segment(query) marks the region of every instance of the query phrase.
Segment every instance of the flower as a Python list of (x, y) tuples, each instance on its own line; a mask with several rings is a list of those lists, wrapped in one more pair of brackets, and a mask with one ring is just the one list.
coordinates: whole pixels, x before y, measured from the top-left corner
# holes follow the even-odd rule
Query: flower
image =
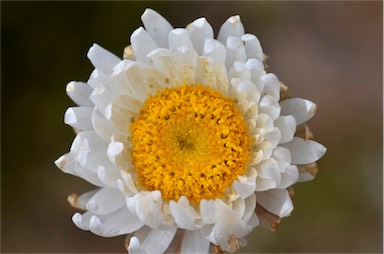
[(68, 153), (54, 162), (63, 171), (84, 179), (99, 188), (78, 196), (72, 193), (68, 199), (73, 206), (86, 212), (73, 214), (73, 222), (80, 228), (108, 238), (127, 234), (127, 250), (131, 253), (159, 253), (180, 251), (184, 253), (207, 253), (212, 245), (215, 252), (237, 250), (246, 244), (246, 236), (258, 225), (273, 231), (283, 217), (289, 216), (293, 208), (292, 200), (293, 190), (290, 186), (298, 182), (312, 180), (317, 172), (316, 162), (326, 151), (325, 147), (314, 141), (306, 122), (315, 114), (316, 106), (313, 102), (298, 98), (291, 98), (287, 87), (272, 73), (267, 73), (263, 62), (265, 57), (259, 41), (255, 35), (245, 33), (239, 16), (230, 17), (221, 27), (217, 39), (213, 39), (213, 29), (205, 18), (199, 18), (184, 28), (174, 28), (157, 12), (147, 9), (142, 16), (143, 26), (133, 32), (130, 38), (131, 45), (124, 50), (124, 59), (119, 58), (96, 44), (89, 49), (88, 57), (95, 68), (87, 82), (70, 82), (67, 86), (67, 94), (78, 106), (69, 108), (65, 113), (65, 123), (77, 130), (77, 135)]

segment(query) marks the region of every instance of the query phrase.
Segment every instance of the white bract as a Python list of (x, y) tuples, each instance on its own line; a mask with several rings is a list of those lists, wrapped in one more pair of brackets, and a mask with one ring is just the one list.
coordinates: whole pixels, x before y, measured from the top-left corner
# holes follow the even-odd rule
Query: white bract
[[(93, 184), (99, 188), (78, 196), (70, 196), (70, 204), (86, 212), (73, 215), (73, 222), (80, 228), (105, 237), (129, 234), (127, 248), (129, 253), (159, 253), (179, 251), (183, 253), (208, 253), (213, 245), (224, 251), (233, 252), (246, 244), (246, 236), (258, 225), (274, 231), (280, 219), (289, 215), (293, 209), (290, 186), (298, 182), (312, 180), (317, 170), (315, 162), (326, 153), (325, 147), (311, 139), (310, 131), (304, 123), (314, 115), (317, 106), (312, 102), (304, 99), (286, 97), (286, 89), (274, 74), (266, 72), (263, 62), (263, 53), (259, 40), (253, 34), (246, 34), (239, 16), (230, 17), (222, 26), (216, 39), (211, 26), (205, 18), (199, 18), (184, 28), (173, 28), (165, 18), (148, 8), (142, 16), (143, 26), (134, 31), (130, 38), (131, 46), (125, 50), (125, 58), (121, 59), (96, 44), (89, 49), (88, 57), (95, 68), (87, 82), (70, 82), (67, 86), (67, 94), (78, 106), (69, 108), (65, 114), (65, 123), (76, 129), (77, 133), (69, 152), (58, 159), (55, 163), (63, 172), (75, 175)], [(248, 159), (245, 171), (238, 175), (219, 197), (192, 202), (184, 195), (174, 200), (168, 200), (160, 190), (149, 190), (143, 185), (132, 159), (133, 142), (131, 125), (139, 115), (149, 96), (154, 96), (165, 88), (177, 88), (186, 84), (191, 85), (201, 84), (221, 93), (225, 97), (230, 97), (243, 118), (247, 128), (250, 141)]]

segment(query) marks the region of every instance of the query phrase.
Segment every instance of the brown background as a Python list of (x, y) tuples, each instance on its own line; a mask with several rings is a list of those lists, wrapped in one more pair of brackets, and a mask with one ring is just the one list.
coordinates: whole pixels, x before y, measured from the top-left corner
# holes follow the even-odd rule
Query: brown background
[(318, 112), (310, 122), (316, 139), (329, 148), (327, 154), (319, 163), (321, 171), (313, 182), (297, 184), (296, 190), (295, 209), (289, 218), (285, 218), (275, 234), (258, 228), (248, 237), (248, 246), (243, 252), (382, 252), (383, 248), (382, 141), (383, 50), (382, 2), (203, 2), (1, 2), (1, 100), (2, 106), (1, 211), (1, 252), (124, 252), (123, 237), (105, 239), (76, 228), (70, 220), (75, 210), (66, 203), (67, 195), (74, 192), (80, 193), (92, 187), (76, 177), (64, 174), (54, 166), (53, 161), (68, 150), (74, 136), (71, 128), (63, 124), (63, 113), (72, 103), (65, 93), (65, 86), (71, 80), (87, 80), (92, 68), (86, 57), (87, 51), (94, 41), (118, 55), (127, 44), (131, 32), (141, 25), (140, 16), (146, 7), (152, 7), (162, 14), (176, 27), (182, 27), (196, 18), (205, 16), (217, 32), (221, 24), (231, 15), (240, 14), (247, 32), (257, 35), (270, 58), (269, 65), (274, 73), (289, 86), (295, 96), (310, 99), (318, 104)]

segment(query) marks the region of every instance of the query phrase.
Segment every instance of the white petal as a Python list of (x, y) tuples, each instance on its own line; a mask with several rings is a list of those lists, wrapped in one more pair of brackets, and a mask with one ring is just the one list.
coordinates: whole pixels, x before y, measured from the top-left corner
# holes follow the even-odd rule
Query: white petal
[(103, 85), (99, 84), (93, 91), (91, 95), (90, 94), (90, 99), (104, 116), (106, 115), (106, 110), (107, 106), (111, 103), (116, 96), (110, 89), (106, 89)]
[(181, 246), (181, 253), (186, 254), (198, 254), (196, 253), (202, 254), (207, 253), (209, 252), (210, 242), (201, 236), (199, 230), (196, 230), (192, 231), (186, 230), (184, 234)]
[(124, 148), (124, 144), (120, 142), (110, 142), (108, 146), (107, 154), (110, 160), (116, 165), (116, 158), (119, 154), (120, 155)]
[[(138, 192), (131, 174), (122, 170), (120, 171), (121, 175), (121, 178), (123, 179), (120, 179), (129, 192), (131, 194), (137, 194)], [(125, 188), (123, 188), (122, 192), (123, 191), (124, 193)]]
[(253, 194), (246, 198), (245, 201), (245, 209), (244, 213), (243, 220), (247, 223), (251, 220), (253, 216), (255, 216), (256, 198), (256, 196), (254, 192)]
[(245, 62), (246, 60), (246, 55), (245, 48), (243, 42), (239, 38), (231, 36), (229, 36), (227, 40), (226, 47), (227, 50), (225, 63), (228, 70), (231, 68), (236, 61)]
[(155, 73), (156, 71), (151, 68), (138, 63), (133, 63), (126, 68), (125, 74), (129, 83), (131, 84), (131, 88), (133, 92), (140, 101), (145, 101), (150, 94), (155, 95), (157, 91), (164, 86), (160, 84), (152, 76), (147, 74)]
[(232, 84), (237, 87), (237, 91), (245, 95), (247, 100), (250, 101), (255, 102), (259, 101), (260, 97), (260, 94), (256, 87), (251, 81), (247, 80), (237, 79), (236, 78), (231, 80), (231, 84)]
[(211, 26), (205, 18), (199, 18), (188, 25), (186, 29), (188, 30), (189, 36), (195, 48), (199, 55), (202, 55), (205, 42), (206, 39), (213, 39), (213, 30)]
[(107, 154), (109, 158), (113, 163), (116, 167), (118, 169), (122, 170), (126, 170), (133, 167), (131, 160), (131, 151), (132, 145), (130, 141), (131, 140), (127, 140), (123, 143), (119, 142), (111, 142), (108, 147)]
[(248, 59), (246, 63), (245, 64), (245, 68), (249, 69), (251, 73), (251, 77), (250, 79), (256, 86), (260, 93), (262, 93), (264, 89), (265, 84), (264, 83), (262, 80), (266, 73), (264, 69), (264, 66), (262, 62), (256, 59)]
[(272, 213), (279, 216), (281, 218), (289, 216), (292, 210), (293, 210), (293, 206), (292, 201), (287, 190), (283, 189), (274, 189), (270, 190), (261, 192), (256, 192), (256, 196), (257, 202), (261, 205), (267, 210)]
[(269, 95), (266, 95), (262, 97), (259, 103), (259, 111), (262, 115), (262, 113), (267, 114), (274, 120), (280, 115), (280, 106), (277, 100), (273, 97)]
[(152, 56), (152, 58), (155, 68), (161, 71), (165, 75), (163, 81), (165, 81), (165, 87), (174, 87), (182, 85), (184, 81), (183, 71), (182, 67), (177, 61), (174, 55), (169, 55), (157, 54)]
[(232, 207), (231, 207), (234, 212), (240, 217), (242, 218), (244, 216), (245, 206), (245, 200), (240, 198), (237, 199), (233, 201), (232, 202)]
[(124, 133), (125, 136), (131, 136), (131, 132), (130, 127), (133, 122), (134, 118), (139, 115), (139, 111), (138, 107), (141, 107), (142, 103), (138, 100), (130, 96), (126, 95), (121, 95), (116, 98), (108, 108), (106, 117), (119, 132)]
[(93, 88), (94, 90), (97, 86), (102, 85), (104, 85), (103, 86), (109, 82), (109, 74), (107, 74), (98, 69), (94, 69), (91, 74), (87, 82), (87, 84)]
[(96, 133), (106, 141), (108, 142), (111, 140), (112, 136), (116, 136), (118, 132), (115, 127), (111, 124), (111, 122), (106, 119), (105, 118), (101, 113), (99, 110), (94, 110), (92, 114), (92, 124)]
[(290, 151), (292, 158), (292, 164), (308, 164), (314, 162), (318, 160), (325, 154), (326, 150), (326, 148), (322, 145), (321, 144), (311, 140), (306, 140), (299, 138), (295, 137), (289, 142), (281, 145), (281, 146), (286, 148)]
[(118, 188), (118, 182), (117, 184), (118, 179), (120, 176), (120, 170), (116, 169), (118, 168), (111, 167), (107, 169), (103, 166), (99, 166), (97, 170), (97, 175), (100, 180), (105, 186), (114, 188)]
[(147, 8), (141, 17), (141, 19), (143, 23), (145, 28), (159, 47), (166, 48), (168, 47), (168, 36), (169, 32), (174, 28), (171, 25), (165, 18), (155, 11), (151, 9)]
[(293, 165), (291, 165), (287, 167), (284, 173), (282, 173), (281, 177), (281, 181), (277, 188), (284, 189), (292, 185), (298, 181), (299, 177), (299, 172), (297, 166)]
[(236, 181), (233, 183), (233, 187), (237, 194), (243, 199), (247, 197), (256, 191), (256, 182), (252, 183), (253, 182), (240, 182)]
[(264, 87), (263, 94), (272, 96), (273, 97), (278, 101), (280, 100), (280, 82), (276, 76), (277, 75), (275, 75), (271, 73), (266, 73), (261, 79), (261, 80), (264, 84)]
[(94, 106), (92, 102), (90, 101), (89, 97), (93, 90), (87, 83), (71, 81), (67, 84), (66, 88), (66, 92), (69, 97), (77, 104), (80, 106)]
[(162, 197), (160, 191), (151, 191), (153, 192), (146, 191), (142, 191), (132, 197), (126, 198), (127, 206), (131, 212), (135, 214), (139, 219), (152, 228), (166, 230), (176, 227), (171, 215), (166, 217), (163, 208), (163, 204)]
[(146, 253), (162, 253), (166, 250), (173, 239), (177, 230), (177, 229), (164, 230), (152, 229), (146, 237), (144, 241), (142, 241), (142, 247)]
[(237, 61), (236, 60), (228, 73), (228, 76), (230, 80), (234, 78), (236, 78), (246, 80), (250, 80), (251, 76), (251, 73), (249, 69), (245, 67), (245, 63)]
[(244, 33), (244, 28), (242, 22), (241, 24), (240, 16), (236, 15), (238, 16), (233, 16), (227, 19), (225, 23), (220, 28), (218, 36), (218, 40), (225, 44), (227, 43), (227, 37), (232, 36), (240, 38)]
[(86, 209), (96, 214), (103, 215), (111, 213), (122, 207), (125, 203), (125, 199), (123, 194), (118, 189), (110, 188), (103, 188), (98, 192), (90, 199), (86, 205)]
[(121, 59), (116, 56), (107, 50), (94, 43), (92, 47), (88, 50), (87, 56), (90, 60), (94, 67), (106, 74), (111, 74), (113, 70), (113, 68)]
[(138, 238), (134, 236), (130, 238), (130, 240), (129, 244), (128, 249), (127, 248), (129, 254), (143, 254), (141, 244)]
[(281, 134), (281, 138), (279, 142), (279, 144), (285, 143), (290, 141), (292, 140), (296, 130), (296, 122), (293, 116), (289, 115), (290, 116), (281, 116), (277, 118), (274, 122), (274, 125), (278, 128), (280, 129)]
[(72, 216), (72, 220), (75, 225), (79, 228), (83, 230), (89, 230), (89, 228), (91, 217), (94, 215), (90, 212), (87, 212), (83, 214), (77, 213), (76, 213)]
[(195, 67), (196, 61), (198, 56), (196, 51), (192, 48), (184, 47), (186, 46), (180, 46), (182, 47), (178, 47), (176, 51), (174, 53), (176, 58), (179, 63), (183, 65), (188, 65), (186, 66), (189, 70), (193, 71), (191, 70)]
[(202, 219), (190, 205), (188, 200), (185, 196), (181, 196), (178, 201), (179, 202), (171, 201), (170, 202), (170, 210), (174, 218), (177, 225), (181, 228), (189, 230), (195, 230), (202, 227), (203, 226)]
[(204, 199), (200, 201), (200, 213), (204, 224), (210, 224), (214, 223), (215, 219), (215, 202), (212, 200), (206, 200)]
[(224, 45), (220, 42), (214, 39), (206, 39), (204, 44), (203, 51), (203, 56), (205, 56), (213, 60), (214, 61), (221, 62), (225, 62), (226, 56), (226, 50)]
[(184, 46), (188, 48), (193, 48), (192, 42), (191, 41), (187, 30), (183, 28), (175, 28), (177, 29), (173, 29), (169, 34), (169, 49), (175, 50), (176, 49), (181, 46)]
[(315, 113), (317, 108), (315, 104), (311, 101), (299, 98), (291, 98), (293, 99), (288, 99), (280, 102), (281, 110), (281, 115), (291, 115), (295, 118), (296, 122), (297, 125), (301, 124), (309, 120)]
[(245, 42), (245, 46), (247, 57), (247, 59), (254, 58), (259, 59), (257, 60), (263, 61), (263, 51), (260, 43), (258, 39), (255, 35), (251, 34), (245, 34), (240, 38)]
[(195, 72), (195, 79), (196, 83), (200, 83), (208, 86), (223, 93), (223, 95), (227, 95), (229, 86), (229, 84), (225, 67), (221, 62), (212, 62), (202, 58), (198, 58), (196, 63)]
[(104, 184), (103, 184), (95, 173), (88, 170), (81, 166), (77, 161), (77, 157), (75, 153), (69, 153), (62, 156), (58, 159), (55, 162), (56, 166), (59, 168), (64, 172), (70, 174), (75, 175), (97, 186), (104, 186)]
[(137, 230), (143, 226), (143, 224), (136, 216), (129, 212), (129, 210), (124, 207), (110, 214), (106, 215), (93, 215), (90, 221), (89, 230), (96, 234), (100, 236), (107, 237), (112, 237), (131, 233)]
[(215, 213), (216, 221), (209, 236), (203, 236), (209, 240), (219, 245), (225, 249), (223, 250), (229, 250), (228, 240), (231, 235), (237, 238), (242, 238), (249, 234), (252, 230), (258, 223), (257, 217), (254, 213), (252, 217), (247, 223), (240, 218), (233, 210), (220, 199), (216, 199), (216, 206)]
[(67, 124), (76, 129), (83, 130), (93, 130), (92, 119), (91, 120), (93, 109), (92, 107), (71, 107), (66, 110), (64, 117), (64, 121), (66, 125)]
[(243, 176), (239, 176), (237, 181), (236, 179), (232, 185), (232, 186), (239, 196), (243, 199), (244, 199), (253, 194), (256, 190), (256, 181), (257, 173), (256, 169), (252, 168), (249, 168), (248, 171), (247, 175)]
[(144, 28), (140, 27), (133, 32), (130, 38), (130, 39), (134, 53), (135, 56), (138, 61), (141, 61), (145, 63), (150, 63), (149, 59), (147, 55), (149, 53), (157, 47), (156, 43), (154, 41), (150, 35)]
[(285, 172), (285, 170), (291, 163), (291, 155), (288, 149), (279, 146), (275, 148), (273, 152), (272, 157), (277, 161), (280, 172)]
[(102, 165), (106, 167), (114, 167), (110, 161), (107, 156), (106, 151), (107, 151), (108, 143), (99, 136), (93, 131), (82, 131), (77, 135), (72, 144), (71, 148), (71, 152), (76, 153), (77, 161), (82, 167), (86, 168), (91, 171), (96, 173), (98, 166)]
[(257, 173), (256, 186), (256, 191), (266, 191), (266, 190), (275, 188), (280, 182), (281, 180), (280, 170), (278, 166), (278, 164), (276, 160), (272, 158), (270, 158), (259, 163), (256, 167), (258, 174)]
[(77, 197), (75, 202), (77, 207), (83, 210), (86, 210), (86, 205), (87, 203), (94, 195), (96, 193), (101, 189), (99, 188), (84, 193), (78, 197)]

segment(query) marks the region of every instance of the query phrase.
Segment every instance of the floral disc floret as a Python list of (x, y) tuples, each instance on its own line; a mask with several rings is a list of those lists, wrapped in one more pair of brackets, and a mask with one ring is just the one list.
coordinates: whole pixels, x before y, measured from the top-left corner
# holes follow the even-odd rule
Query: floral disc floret
[(133, 144), (132, 155), (132, 161), (136, 169), (142, 185), (149, 190), (160, 190), (165, 200), (178, 200), (180, 196), (185, 195), (191, 203), (197, 203), (202, 199), (212, 199), (221, 197), (226, 189), (238, 176), (246, 170), (246, 164), (249, 158), (249, 150), (250, 140), (244, 120), (231, 98), (223, 97), (219, 91), (215, 91), (199, 84), (200, 85), (186, 85), (174, 88), (167, 88), (159, 92), (153, 97), (149, 97), (140, 111), (140, 116), (135, 119), (131, 127)]

